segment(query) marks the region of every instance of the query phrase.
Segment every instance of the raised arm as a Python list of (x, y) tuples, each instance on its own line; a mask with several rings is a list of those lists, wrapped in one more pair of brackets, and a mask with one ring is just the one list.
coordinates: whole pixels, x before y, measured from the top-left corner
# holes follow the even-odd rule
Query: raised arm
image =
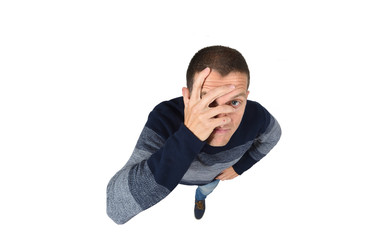
[(118, 172), (114, 176), (110, 181), (107, 188), (107, 215), (118, 224), (123, 224), (142, 211), (152, 206), (157, 203), (169, 194), (177, 185), (195, 157), (200, 151), (204, 143), (198, 139), (182, 124), (178, 130), (171, 136), (166, 139), (146, 126), (143, 130), (140, 136), (137, 144), (129, 160), (123, 168)]

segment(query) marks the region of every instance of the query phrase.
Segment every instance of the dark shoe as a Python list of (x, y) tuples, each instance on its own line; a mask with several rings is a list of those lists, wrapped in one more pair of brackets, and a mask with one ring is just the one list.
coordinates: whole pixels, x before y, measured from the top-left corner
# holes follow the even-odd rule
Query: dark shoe
[(195, 205), (194, 212), (195, 218), (199, 220), (200, 219), (203, 217), (205, 210), (205, 200), (201, 200), (199, 201), (195, 201)]

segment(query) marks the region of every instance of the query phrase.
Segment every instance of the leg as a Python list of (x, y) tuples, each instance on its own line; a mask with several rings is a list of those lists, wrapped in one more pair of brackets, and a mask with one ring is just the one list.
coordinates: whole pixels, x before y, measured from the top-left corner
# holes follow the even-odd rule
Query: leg
[(220, 180), (216, 180), (208, 184), (202, 186), (198, 186), (195, 197), (197, 201), (201, 200), (205, 200), (206, 197), (216, 188), (219, 183)]
[(196, 191), (195, 198), (195, 203), (194, 214), (196, 219), (200, 219), (203, 217), (205, 210), (205, 199), (217, 186), (220, 180), (216, 180), (204, 186), (199, 186)]

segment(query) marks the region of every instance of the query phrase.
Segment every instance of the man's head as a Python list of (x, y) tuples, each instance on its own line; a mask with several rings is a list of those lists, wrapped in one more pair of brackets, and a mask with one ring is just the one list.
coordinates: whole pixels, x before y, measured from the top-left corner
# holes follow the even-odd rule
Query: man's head
[(194, 78), (195, 74), (200, 72), (207, 67), (213, 70), (216, 70), (220, 75), (225, 76), (232, 72), (236, 72), (243, 73), (247, 75), (247, 90), (250, 82), (250, 74), (248, 66), (244, 58), (241, 53), (234, 49), (228, 47), (220, 46), (210, 46), (200, 50), (195, 54), (191, 60), (187, 70), (186, 77), (187, 87), (191, 93), (193, 85)]
[(196, 53), (190, 63), (187, 72), (187, 89), (183, 89), (183, 94), (187, 96), (188, 94), (192, 92), (194, 80), (198, 77), (198, 74), (208, 67), (210, 68), (210, 72), (207, 76), (201, 87), (201, 96), (203, 96), (212, 90), (225, 85), (234, 85), (235, 89), (231, 92), (220, 97), (214, 100), (208, 107), (213, 108), (217, 106), (226, 105), (233, 107), (234, 111), (226, 114), (222, 113), (214, 117), (217, 118), (225, 116), (231, 119), (229, 123), (215, 128), (207, 140), (207, 143), (212, 146), (223, 146), (227, 144), (239, 126), (243, 117), (247, 101), (249, 82), (249, 70), (246, 62), (243, 56), (236, 50), (227, 47), (217, 46), (205, 48)]

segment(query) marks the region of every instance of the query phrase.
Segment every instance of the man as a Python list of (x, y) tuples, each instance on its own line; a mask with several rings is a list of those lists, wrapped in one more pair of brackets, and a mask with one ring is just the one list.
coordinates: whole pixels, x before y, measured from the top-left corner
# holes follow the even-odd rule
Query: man
[(163, 102), (156, 106), (150, 114), (147, 122), (139, 138), (132, 155), (126, 164), (110, 181), (107, 188), (107, 214), (118, 224), (123, 224), (142, 211), (154, 205), (164, 198), (179, 184), (198, 185), (195, 195), (195, 206), (194, 211), (196, 219), (201, 219), (205, 210), (205, 199), (214, 189), (220, 180), (227, 180), (235, 178), (250, 168), (268, 153), (277, 143), (281, 134), (280, 126), (273, 116), (263, 107), (258, 103), (247, 100), (250, 75), (246, 61), (237, 50), (221, 46), (211, 46), (203, 49), (196, 53), (189, 65), (187, 72), (187, 86), (182, 89), (182, 97)]

